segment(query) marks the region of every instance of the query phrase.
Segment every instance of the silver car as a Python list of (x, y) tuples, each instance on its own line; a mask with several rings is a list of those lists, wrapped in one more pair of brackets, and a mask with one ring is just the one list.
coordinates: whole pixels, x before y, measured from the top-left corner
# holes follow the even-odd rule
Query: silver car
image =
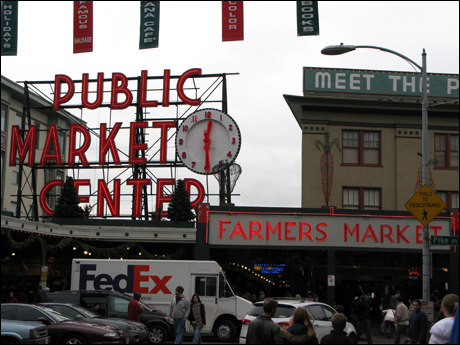
[[(288, 325), (296, 308), (303, 307), (314, 317), (313, 325), (317, 334), (318, 342), (333, 329), (331, 320), (333, 315), (337, 313), (332, 307), (327, 304), (319, 302), (299, 300), (284, 300), (278, 299), (278, 305), (275, 316), (271, 319), (282, 328)], [(263, 314), (263, 302), (257, 302), (254, 306), (244, 318), (242, 322), (242, 330), (241, 328), (239, 343), (241, 344), (245, 344), (249, 324), (258, 316)], [(346, 326), (344, 330), (348, 335), (354, 337), (356, 340), (356, 331), (354, 327), (351, 323), (347, 322)]]

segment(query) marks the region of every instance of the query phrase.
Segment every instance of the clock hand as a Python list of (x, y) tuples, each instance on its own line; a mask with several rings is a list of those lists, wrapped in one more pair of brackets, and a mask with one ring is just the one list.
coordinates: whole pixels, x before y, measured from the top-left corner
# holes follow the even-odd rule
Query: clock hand
[(209, 137), (211, 132), (213, 122), (210, 120), (208, 123), (207, 130), (205, 130), (204, 134), (204, 138), (203, 142), (205, 143), (204, 147), (205, 153), (205, 171), (209, 172), (210, 170), (210, 164), (209, 153), (210, 145), (211, 141)]

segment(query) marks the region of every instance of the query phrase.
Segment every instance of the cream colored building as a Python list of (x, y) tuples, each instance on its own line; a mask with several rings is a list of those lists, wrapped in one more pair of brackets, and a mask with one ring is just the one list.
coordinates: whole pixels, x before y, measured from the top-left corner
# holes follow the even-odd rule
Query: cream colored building
[[(2, 76), (1, 82), (1, 211), (11, 212), (16, 216), (19, 208), (21, 218), (33, 220), (35, 217), (33, 203), (33, 182), (32, 169), (24, 164), (22, 173), (19, 165), (9, 167), (11, 136), (11, 129), (13, 125), (24, 126), (27, 131), (29, 126), (27, 115), (23, 122), (24, 111), (23, 107), (24, 99), (24, 87)], [(68, 128), (71, 123), (85, 123), (64, 110), (52, 111), (52, 103), (36, 93), (29, 91), (30, 113), (30, 124), (37, 126), (35, 161), (37, 166), (43, 152), (49, 126), (53, 124), (57, 125), (60, 148), (63, 157), (68, 149)], [(45, 183), (55, 179), (65, 179), (66, 169), (41, 169), (35, 169), (36, 191), (39, 194)], [(53, 207), (60, 189), (55, 187), (53, 194), (47, 197), (48, 204)], [(18, 189), (22, 190), (22, 202), (18, 202)], [(45, 215), (38, 205), (38, 218)]]
[[(341, 209), (393, 210), (406, 211), (405, 204), (413, 195), (416, 185), (421, 186), (417, 176), (422, 163), (422, 115), (421, 96), (415, 92), (418, 85), (417, 74), (377, 71), (360, 71), (304, 68), (304, 96), (283, 95), (302, 130), (302, 208), (313, 208), (332, 206)], [(439, 196), (447, 203), (448, 210), (459, 210), (459, 128), (458, 75), (448, 75), (441, 77), (430, 75), (432, 90), (429, 94), (428, 133), (429, 161), (435, 188)], [(320, 162), (325, 148), (334, 156), (332, 187), (329, 201), (326, 205), (322, 184), (327, 186), (327, 175), (331, 178), (331, 155), (327, 154)], [(374, 81), (387, 80), (391, 82), (389, 91), (385, 90), (385, 86), (376, 85), (374, 90)], [(442, 86), (448, 82), (450, 87), (446, 93)], [(330, 172), (322, 177), (321, 173), (327, 172), (327, 166)], [(329, 131), (329, 141), (325, 136)], [(438, 78), (440, 89), (438, 93)]]

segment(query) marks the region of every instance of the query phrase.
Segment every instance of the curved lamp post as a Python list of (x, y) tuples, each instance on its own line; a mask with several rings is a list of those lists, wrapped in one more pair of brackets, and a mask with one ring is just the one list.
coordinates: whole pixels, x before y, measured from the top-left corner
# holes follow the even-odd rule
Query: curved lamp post
[[(423, 49), (422, 56), (422, 67), (409, 58), (395, 51), (383, 47), (363, 45), (345, 45), (341, 44), (328, 46), (322, 49), (321, 53), (325, 55), (339, 55), (353, 51), (359, 48), (376, 49), (393, 54), (403, 59), (413, 66), (419, 69), (422, 74), (422, 185), (428, 185), (428, 118), (427, 114), (428, 110), (427, 91), (427, 78), (426, 55), (425, 49)], [(428, 226), (425, 226), (423, 232), (423, 300), (428, 301), (430, 297), (430, 272), (429, 235)]]

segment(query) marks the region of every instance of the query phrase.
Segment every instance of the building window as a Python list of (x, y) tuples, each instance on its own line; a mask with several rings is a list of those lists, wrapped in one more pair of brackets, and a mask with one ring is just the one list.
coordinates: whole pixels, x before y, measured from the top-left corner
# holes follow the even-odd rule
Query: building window
[(346, 165), (380, 165), (380, 132), (370, 131), (343, 131), (343, 146), (342, 163)]
[(17, 214), (17, 202), (11, 201), (10, 204), (10, 210), (13, 214), (13, 216), (16, 216)]
[(459, 165), (459, 135), (449, 134), (435, 134), (435, 150), (436, 168), (453, 168), (458, 169)]
[(14, 185), (18, 185), (19, 181), (20, 171), (20, 161), (17, 157), (16, 159), (16, 164), (12, 169), (12, 184)]
[(7, 105), (3, 104), (1, 104), (1, 132), (6, 132), (7, 126), (7, 115), (8, 109)]
[(381, 189), (371, 188), (349, 188), (343, 187), (343, 209), (352, 209), (375, 210), (381, 210)]
[(437, 194), (446, 204), (446, 209), (449, 210), (459, 210), (459, 192), (457, 191), (438, 191)]

